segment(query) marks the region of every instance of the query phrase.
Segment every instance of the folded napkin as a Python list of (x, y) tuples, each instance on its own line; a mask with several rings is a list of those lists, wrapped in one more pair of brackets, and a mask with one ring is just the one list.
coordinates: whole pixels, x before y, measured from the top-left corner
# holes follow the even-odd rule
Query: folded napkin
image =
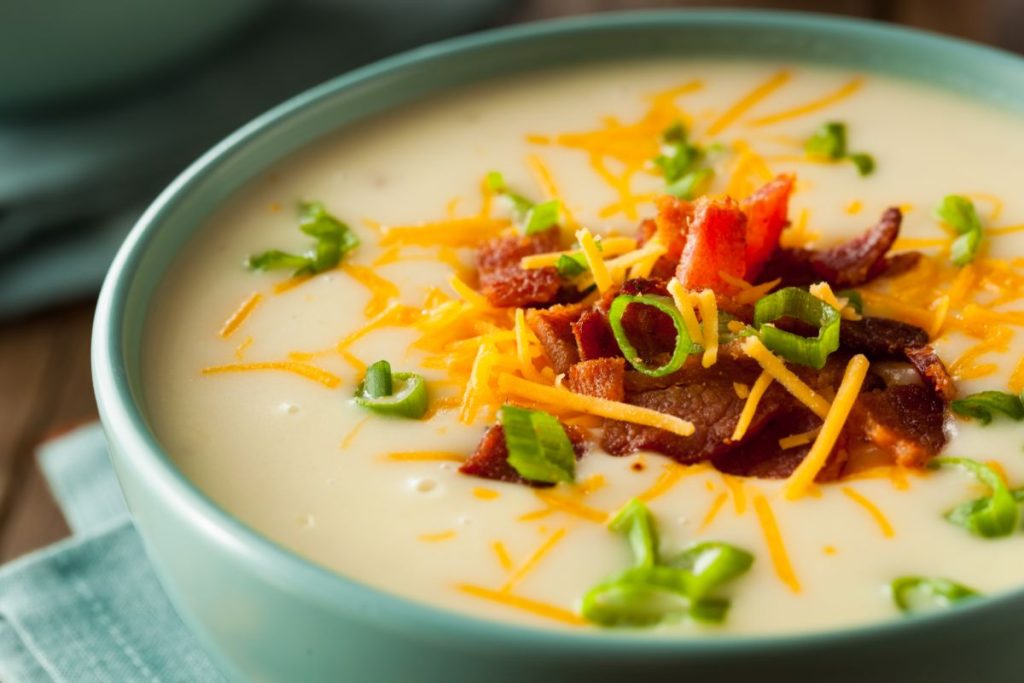
[(44, 445), (38, 454), (42, 468), (74, 534), (70, 539), (0, 567), (0, 681), (7, 683), (130, 683), (134, 681), (200, 683), (225, 681), (171, 607), (154, 574), (129, 516), (107, 456), (105, 438), (98, 425), (89, 425)]

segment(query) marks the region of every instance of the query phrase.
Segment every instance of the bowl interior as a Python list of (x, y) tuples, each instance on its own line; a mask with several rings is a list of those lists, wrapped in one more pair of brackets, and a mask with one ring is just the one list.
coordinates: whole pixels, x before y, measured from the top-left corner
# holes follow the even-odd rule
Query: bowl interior
[[(453, 88), (513, 73), (541, 70), (585, 61), (655, 57), (728, 57), (836, 65), (924, 82), (1005, 108), (1024, 112), (1024, 60), (1006, 53), (933, 35), (866, 22), (778, 12), (679, 11), (603, 15), (499, 30), (421, 48), (352, 72), (307, 92), (265, 114), (227, 138), (185, 171), (152, 205), (133, 230), (117, 258), (104, 287), (97, 314), (94, 341), (94, 370), (98, 402), (108, 431), (131, 442), (130, 456), (181, 505), (194, 506), (206, 521), (288, 581), (293, 576), (316, 577), (301, 588), (331, 600), (355, 589), (373, 597), (384, 607), (463, 625), (464, 631), (482, 637), (489, 633), (505, 639), (516, 633), (528, 638), (529, 629), (483, 622), (379, 594), (315, 566), (257, 535), (207, 499), (176, 470), (147, 427), (140, 384), (142, 333), (151, 297), (178, 252), (205, 220), (233, 192), (279, 160), (328, 133), (401, 105)], [(817, 636), (701, 640), (697, 647), (707, 650), (744, 642), (748, 645), (791, 639), (805, 646), (810, 637), (825, 638), (908, 628), (908, 622), (896, 622)], [(543, 632), (552, 647), (565, 641), (619, 643), (624, 647), (679, 648), (679, 642), (602, 634), (583, 636)], [(956, 611), (959, 616), (1005, 607), (1007, 600), (984, 600)], [(915, 625), (945, 622), (948, 614), (915, 619)]]

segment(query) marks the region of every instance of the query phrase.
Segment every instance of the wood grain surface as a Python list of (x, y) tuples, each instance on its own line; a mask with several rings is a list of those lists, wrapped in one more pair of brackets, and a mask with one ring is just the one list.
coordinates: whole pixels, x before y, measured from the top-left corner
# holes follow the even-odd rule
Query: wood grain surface
[[(64, 537), (69, 532), (35, 463), (34, 450), (41, 441), (70, 427), (96, 418), (89, 368), (89, 339), (94, 301), (88, 300), (0, 325), (0, 563)], [(690, 6), (775, 8), (824, 12), (881, 19), (956, 35), (1024, 52), (1024, 0), (748, 0), (700, 3), (660, 0), (526, 0), (516, 3), (498, 23), (514, 23), (577, 14), (625, 9), (683, 7)]]

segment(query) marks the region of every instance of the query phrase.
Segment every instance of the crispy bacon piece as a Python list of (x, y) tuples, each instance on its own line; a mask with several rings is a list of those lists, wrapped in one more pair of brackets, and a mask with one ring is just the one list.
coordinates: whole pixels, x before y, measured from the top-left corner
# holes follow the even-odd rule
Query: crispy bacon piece
[(719, 293), (730, 293), (736, 288), (724, 280), (722, 274), (742, 279), (746, 273), (746, 235), (747, 217), (732, 198), (712, 199), (703, 196), (694, 204), (694, 215), (691, 219), (676, 275), (684, 287), (693, 290), (709, 288)]
[(930, 345), (922, 345), (915, 347), (909, 347), (903, 350), (907, 358), (917, 371), (926, 385), (942, 400), (947, 402), (955, 399), (957, 391), (955, 384), (946, 367)]
[(523, 307), (544, 305), (555, 301), (561, 287), (561, 280), (556, 269), (552, 267), (526, 270), (519, 266), (522, 257), (535, 254), (555, 251), (559, 248), (560, 238), (558, 227), (554, 227), (546, 231), (527, 236), (515, 235), (496, 238), (483, 245), (478, 252), (477, 261), (480, 290), (492, 305), (498, 307)]
[(620, 358), (601, 358), (593, 360), (586, 360), (572, 366), (565, 375), (564, 386), (571, 391), (578, 393), (614, 401), (623, 401), (625, 394), (625, 359)]
[[(502, 425), (496, 424), (487, 429), (473, 454), (458, 468), (460, 473), (487, 479), (512, 483), (522, 483), (536, 487), (547, 487), (551, 484), (524, 479), (507, 461), (508, 453)], [(572, 444), (577, 460), (585, 454), (586, 442), (583, 431), (571, 426), (563, 426)]]
[(916, 385), (896, 385), (877, 391), (871, 391), (861, 394), (854, 406), (845, 429), (850, 439), (873, 445), (891, 456), (896, 464), (905, 467), (922, 467), (944, 447), (946, 440), (944, 429), (945, 414), (943, 401), (928, 387)]
[(609, 358), (622, 355), (615, 340), (605, 312), (599, 308), (585, 311), (571, 326), (572, 333), (575, 339), (580, 360), (587, 361), (602, 358)]
[(840, 327), (840, 347), (851, 354), (862, 353), (874, 360), (879, 358), (903, 356), (905, 349), (925, 346), (928, 342), (928, 334), (922, 329), (912, 325), (887, 318), (865, 317), (860, 320), (842, 320)]
[(753, 281), (778, 247), (780, 234), (788, 223), (788, 205), (794, 182), (794, 176), (790, 174), (783, 174), (763, 186), (752, 195), (743, 201), (741, 206), (747, 217), (746, 244), (746, 279)]
[(836, 288), (857, 287), (885, 273), (912, 265), (911, 258), (900, 255), (888, 258), (887, 253), (898, 236), (903, 216), (898, 208), (890, 208), (884, 212), (878, 223), (850, 241), (825, 250), (795, 249), (778, 249), (765, 265), (757, 280), (766, 281), (777, 277), (782, 279), (782, 286), (804, 286), (823, 280)]
[[(679, 260), (687, 240), (688, 226), (694, 212), (694, 205), (688, 201), (668, 195), (662, 195), (656, 201), (657, 214), (653, 223), (654, 231), (667, 250), (663, 258), (676, 264)], [(651, 237), (645, 233), (649, 228), (643, 228), (641, 244)]]
[(578, 320), (584, 311), (583, 307), (577, 304), (557, 305), (547, 309), (531, 309), (526, 312), (526, 321), (538, 339), (556, 373), (566, 372), (571, 366), (580, 360), (573, 331), (572, 324)]

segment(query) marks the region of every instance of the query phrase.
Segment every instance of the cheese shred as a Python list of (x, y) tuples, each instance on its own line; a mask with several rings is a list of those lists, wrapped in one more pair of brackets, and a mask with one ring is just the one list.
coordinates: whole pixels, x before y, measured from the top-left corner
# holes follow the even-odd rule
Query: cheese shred
[(668, 291), (672, 296), (676, 306), (680, 313), (692, 342), (703, 345), (704, 341), (702, 332), (698, 321), (695, 314), (690, 294), (677, 279), (673, 277), (669, 282), (667, 286)]
[(773, 380), (772, 376), (766, 371), (762, 371), (747, 395), (745, 404), (742, 410), (731, 438), (731, 441), (738, 441), (743, 438), (747, 429), (751, 423), (757, 407), (761, 399)]
[(576, 232), (576, 238), (587, 261), (588, 266), (599, 291), (603, 293), (613, 285), (613, 281), (592, 234), (588, 229), (582, 228)]
[(786, 367), (783, 361), (769, 351), (757, 337), (748, 337), (744, 342), (742, 348), (745, 353), (759, 363), (762, 368), (799, 400), (806, 405), (816, 414), (824, 420), (829, 413), (830, 409), (829, 402), (808, 386)]
[(704, 351), (702, 358), (702, 365), (705, 369), (717, 363), (719, 341), (718, 336), (718, 313), (716, 296), (713, 290), (704, 289), (696, 297), (701, 314)]

